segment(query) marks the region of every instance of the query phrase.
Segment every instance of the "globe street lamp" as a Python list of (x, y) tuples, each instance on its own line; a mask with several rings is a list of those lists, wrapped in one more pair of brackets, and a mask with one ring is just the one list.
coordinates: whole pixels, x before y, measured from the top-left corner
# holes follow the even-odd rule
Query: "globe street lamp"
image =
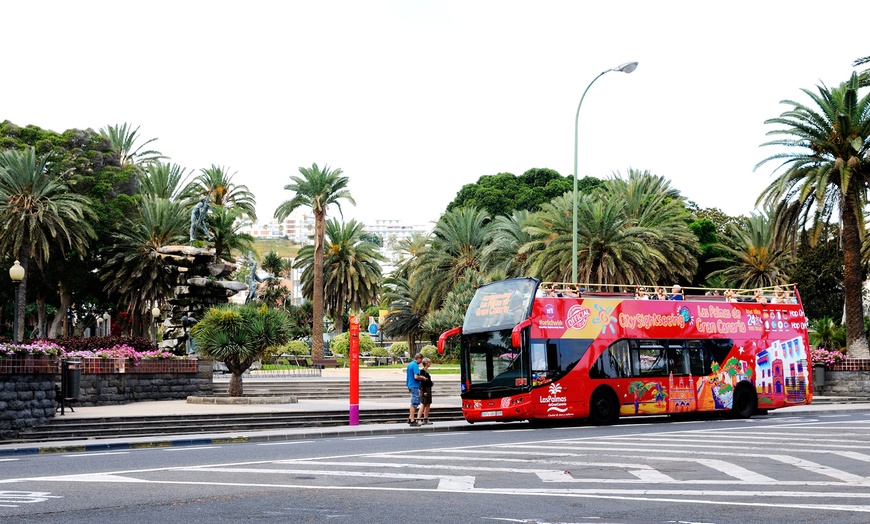
[(25, 270), (20, 264), (18, 260), (15, 260), (13, 266), (10, 268), (9, 273), (11, 279), (15, 285), (14, 302), (13, 340), (13, 344), (18, 344), (19, 340), (18, 334), (19, 328), (19, 291), (21, 282), (24, 278), (25, 274)]
[(579, 113), (584, 99), (589, 89), (596, 80), (608, 72), (615, 71), (630, 73), (636, 69), (638, 62), (629, 62), (620, 65), (614, 68), (603, 71), (592, 80), (584, 91), (577, 108), (575, 119), (574, 158), (574, 177), (573, 200), (573, 218), (572, 251), (572, 283), (578, 284), (578, 175), (578, 131)]
[(157, 341), (157, 326), (158, 318), (160, 315), (160, 309), (158, 306), (154, 306), (151, 311), (152, 316), (153, 320), (152, 325), (153, 323), (153, 339), (156, 345)]

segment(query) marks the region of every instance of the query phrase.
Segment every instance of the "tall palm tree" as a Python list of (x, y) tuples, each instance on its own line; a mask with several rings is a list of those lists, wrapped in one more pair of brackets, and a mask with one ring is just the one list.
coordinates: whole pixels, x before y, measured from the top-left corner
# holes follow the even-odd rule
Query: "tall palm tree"
[(118, 151), (120, 156), (119, 162), (122, 167), (131, 166), (140, 166), (167, 158), (158, 151), (154, 150), (142, 150), (149, 144), (157, 140), (157, 138), (152, 138), (137, 146), (136, 142), (139, 138), (137, 135), (139, 127), (134, 128), (127, 123), (113, 126), (109, 125), (100, 129), (100, 133), (108, 138), (112, 148)]
[(455, 208), (443, 214), (433, 230), (431, 245), (422, 255), (418, 266), (411, 279), (421, 283), (418, 299), (430, 310), (438, 309), (449, 291), (461, 281), (466, 271), (471, 270), (479, 271), (483, 265), (482, 253), (486, 244), (491, 224), (489, 215), (486, 211), (473, 208)]
[(275, 251), (270, 251), (264, 256), (260, 267), (269, 274), (273, 278), (267, 278), (260, 289), (260, 294), (262, 302), (274, 306), (283, 304), (288, 295), (289, 290), (283, 286), (285, 272), (290, 268), (290, 261), (283, 258)]
[[(663, 256), (654, 246), (663, 240), (663, 235), (652, 228), (639, 226), (636, 219), (626, 214), (625, 194), (603, 192), (590, 195), (580, 195), (578, 202), (578, 274), (585, 283), (634, 285), (639, 282), (653, 282), (658, 278), (657, 269), (662, 267), (666, 261)], [(543, 246), (536, 253), (533, 260), (532, 272), (545, 280), (568, 280), (571, 273), (572, 217), (569, 212), (572, 208), (572, 195), (566, 194), (542, 206), (532, 219), (528, 230), (534, 242)]]
[(516, 210), (509, 216), (499, 216), (494, 219), (482, 254), (484, 270), (498, 270), (503, 272), (509, 277), (516, 277), (525, 275), (528, 271), (531, 264), (531, 251), (524, 247), (529, 246), (532, 239), (525, 228), (529, 222), (530, 212), (526, 210)]
[(801, 90), (813, 101), (811, 105), (789, 100), (782, 101), (791, 108), (765, 123), (781, 126), (767, 134), (784, 137), (763, 144), (787, 149), (761, 161), (756, 168), (772, 160), (781, 161), (777, 169), (786, 168), (763, 192), (758, 200), (770, 205), (785, 201), (800, 212), (794, 214), (802, 225), (812, 226), (824, 223), (832, 217), (839, 218), (843, 242), (846, 332), (850, 355), (865, 358), (869, 357), (863, 322), (861, 244), (864, 233), (863, 213), (870, 176), (870, 93), (859, 99), (859, 76), (854, 72), (849, 80), (833, 90), (822, 84), (815, 93), (807, 89)]
[(310, 168), (299, 167), (301, 176), (291, 176), (292, 183), (283, 188), (295, 193), (293, 198), (280, 204), (273, 215), (277, 220), (282, 221), (297, 208), (304, 206), (312, 208), (315, 219), (315, 229), (313, 250), (314, 254), (314, 269), (312, 281), (312, 295), (314, 324), (312, 328), (312, 356), (319, 359), (323, 357), (323, 330), (322, 321), (324, 313), (323, 250), (327, 209), (330, 205), (335, 204), (341, 213), (340, 201), (346, 200), (355, 205), (355, 201), (347, 188), (349, 179), (343, 176), (341, 169), (330, 169), (327, 164), (322, 169), (314, 162)]
[(713, 258), (711, 262), (725, 262), (729, 266), (710, 273), (710, 278), (722, 277), (732, 286), (742, 288), (766, 287), (786, 283), (790, 280), (789, 275), (790, 266), (793, 259), (787, 247), (788, 242), (777, 242), (776, 215), (770, 210), (758, 214), (754, 213), (740, 224), (729, 226), (729, 232), (716, 247), (729, 255)]
[(698, 238), (689, 227), (690, 214), (679, 191), (671, 187), (670, 182), (663, 177), (654, 175), (647, 171), (629, 169), (627, 178), (623, 179), (618, 172), (610, 179), (604, 181), (597, 194), (604, 198), (614, 197), (624, 202), (623, 213), (629, 218), (631, 225), (655, 233), (645, 235), (648, 250), (655, 255), (649, 257), (648, 263), (651, 275), (674, 281), (681, 278), (687, 281), (691, 280), (697, 269), (697, 257), (699, 253)]
[(255, 196), (248, 190), (247, 186), (234, 183), (233, 179), (236, 173), (230, 174), (227, 167), (213, 165), (208, 168), (201, 169), (199, 174), (192, 182), (192, 200), (197, 200), (201, 197), (208, 196), (210, 204), (215, 206), (234, 207), (242, 210), (252, 221), (256, 221)]
[(137, 181), (140, 193), (151, 196), (171, 200), (183, 200), (191, 198), (191, 185), (186, 181), (190, 174), (187, 170), (178, 164), (166, 162), (152, 162), (145, 166), (143, 172), (139, 174)]
[(416, 339), (424, 332), (423, 324), (428, 310), (422, 302), (415, 299), (417, 293), (408, 279), (400, 276), (394, 276), (386, 279), (384, 283), (384, 301), (389, 312), (381, 328), (388, 337), (395, 338), (405, 337), (408, 342), (409, 348), (414, 348)]
[[(343, 332), (343, 317), (347, 309), (358, 311), (368, 305), (377, 303), (382, 273), (380, 263), (386, 259), (379, 253), (375, 244), (363, 240), (363, 224), (352, 219), (345, 225), (334, 219), (327, 221), (324, 246), (325, 252), (323, 266), (325, 312), (334, 320), (334, 332), (339, 333)], [(300, 249), (294, 267), (302, 269), (301, 279), (304, 297), (312, 297), (314, 260), (313, 246), (307, 245)]]
[[(15, 310), (16, 319), (23, 319), (26, 302), (28, 269), (32, 258), (40, 268), (49, 260), (52, 249), (57, 249), (61, 255), (71, 252), (84, 253), (90, 239), (96, 238), (91, 224), (98, 220), (88, 197), (70, 192), (69, 188), (60, 178), (49, 174), (47, 157), (38, 157), (31, 146), (23, 150), (12, 150), (0, 151), (0, 252), (14, 254), (24, 269), (24, 278), (19, 285), (19, 295)], [(17, 339), (23, 340), (24, 324), (19, 321)]]
[(140, 319), (148, 319), (148, 312), (154, 302), (162, 302), (173, 292), (174, 278), (164, 270), (163, 258), (158, 255), (158, 249), (164, 246), (183, 243), (187, 237), (187, 214), (182, 203), (151, 197), (144, 197), (140, 204), (138, 216), (130, 218), (113, 236), (113, 243), (105, 250), (106, 261), (101, 268), (100, 275), (105, 291), (126, 304), (134, 319), (134, 326), (141, 325)]

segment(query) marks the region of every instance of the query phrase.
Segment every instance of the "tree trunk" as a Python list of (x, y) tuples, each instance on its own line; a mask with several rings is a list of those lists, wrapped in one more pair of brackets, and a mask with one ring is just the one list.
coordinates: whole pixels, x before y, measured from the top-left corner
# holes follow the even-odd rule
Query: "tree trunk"
[(243, 392), (243, 383), (242, 374), (240, 373), (232, 372), (228, 388), (228, 393), (230, 397), (238, 397), (242, 396)]
[(19, 261), (24, 271), (24, 278), (17, 285), (17, 301), (15, 305), (14, 312), (18, 320), (17, 329), (14, 338), (20, 343), (24, 343), (24, 337), (26, 318), (26, 300), (27, 290), (28, 270), (30, 257), (29, 240), (29, 235), (25, 235), (25, 242), (23, 242), (21, 251), (19, 253)]
[(60, 302), (59, 306), (48, 332), (48, 338), (58, 338), (60, 334), (64, 321), (66, 317), (66, 313), (71, 304), (72, 298), (71, 294), (66, 289), (61, 282), (58, 289), (60, 298)]
[(859, 223), (853, 201), (846, 195), (840, 198), (844, 264), (844, 286), (847, 352), (851, 358), (870, 358), (863, 322), (863, 272), (861, 258), (861, 242), (859, 232)]
[(324, 299), (323, 276), (323, 266), (324, 258), (323, 247), (323, 242), (325, 234), (325, 210), (321, 209), (314, 209), (315, 221), (314, 248), (314, 268), (313, 295), (312, 304), (313, 308), (312, 331), (312, 359), (322, 359), (324, 355), (323, 332)]
[(37, 299), (37, 316), (36, 337), (39, 339), (45, 339), (47, 321), (45, 297), (41, 295)]

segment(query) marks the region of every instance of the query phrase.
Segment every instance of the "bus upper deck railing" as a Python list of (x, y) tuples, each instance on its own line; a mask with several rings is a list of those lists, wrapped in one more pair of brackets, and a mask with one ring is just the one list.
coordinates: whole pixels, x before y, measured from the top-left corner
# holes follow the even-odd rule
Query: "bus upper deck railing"
[(676, 300), (722, 302), (746, 302), (776, 304), (799, 304), (799, 295), (795, 284), (786, 284), (748, 289), (736, 288), (713, 288), (695, 287), (644, 285), (565, 283), (555, 282), (542, 282), (539, 287), (538, 297), (557, 297), (568, 298), (597, 297), (648, 300)]

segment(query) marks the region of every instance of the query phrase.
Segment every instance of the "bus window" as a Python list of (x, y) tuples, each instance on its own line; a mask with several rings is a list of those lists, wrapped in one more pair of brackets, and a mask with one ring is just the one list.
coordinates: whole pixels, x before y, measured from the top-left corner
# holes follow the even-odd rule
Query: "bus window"
[(547, 348), (547, 344), (543, 342), (532, 342), (530, 347), (531, 355), (531, 364), (533, 372), (544, 372), (548, 370)]
[(667, 376), (664, 347), (659, 340), (639, 340), (637, 341), (632, 341), (632, 361), (635, 366), (633, 376)]
[(627, 378), (631, 376), (631, 368), (629, 358), (629, 345), (627, 340), (618, 340), (610, 345), (594, 363), (589, 372), (591, 378)]
[(532, 372), (539, 376), (553, 380), (560, 378), (572, 370), (587, 351), (593, 341), (592, 339), (547, 339), (532, 341), (531, 346), (531, 354)]
[(690, 357), (687, 349), (685, 349), (680, 341), (670, 341), (668, 349), (668, 366), (669, 372), (676, 376), (685, 376), (690, 374)]

